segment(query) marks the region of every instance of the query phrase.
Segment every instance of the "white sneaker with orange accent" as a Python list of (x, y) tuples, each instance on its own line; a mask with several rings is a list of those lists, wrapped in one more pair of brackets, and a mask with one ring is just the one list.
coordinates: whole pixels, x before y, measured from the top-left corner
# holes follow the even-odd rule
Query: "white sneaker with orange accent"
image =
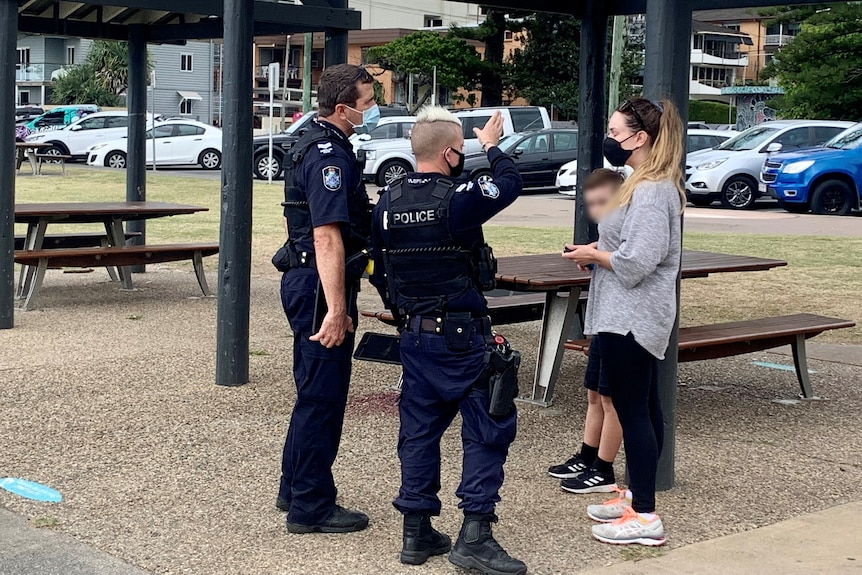
[(649, 519), (638, 513), (631, 507), (626, 507), (622, 517), (610, 523), (592, 526), (593, 537), (604, 543), (622, 545), (636, 544), (647, 546), (660, 546), (666, 542), (663, 526), (661, 519), (656, 515)]
[(589, 505), (587, 508), (587, 514), (592, 520), (603, 523), (608, 523), (622, 517), (626, 508), (631, 508), (632, 496), (631, 491), (617, 488), (614, 484), (612, 491), (619, 493), (619, 497), (614, 499), (609, 500), (600, 505)]

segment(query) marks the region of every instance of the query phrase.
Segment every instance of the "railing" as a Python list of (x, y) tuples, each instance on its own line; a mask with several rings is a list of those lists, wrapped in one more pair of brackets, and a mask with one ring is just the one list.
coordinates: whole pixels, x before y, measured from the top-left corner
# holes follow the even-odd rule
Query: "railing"
[(781, 34), (770, 34), (765, 36), (765, 46), (784, 46), (790, 43), (795, 37), (791, 35)]
[[(287, 79), (295, 80), (296, 79), (300, 79), (301, 73), (301, 69), (294, 67), (289, 67), (286, 71), (282, 68), (282, 75), (287, 74)], [(268, 79), (269, 75), (269, 66), (257, 66), (255, 69), (255, 78), (262, 79)]]
[(16, 66), (16, 82), (49, 82), (56, 79), (56, 73), (66, 68), (66, 66), (59, 64), (28, 64), (26, 65), (20, 64)]

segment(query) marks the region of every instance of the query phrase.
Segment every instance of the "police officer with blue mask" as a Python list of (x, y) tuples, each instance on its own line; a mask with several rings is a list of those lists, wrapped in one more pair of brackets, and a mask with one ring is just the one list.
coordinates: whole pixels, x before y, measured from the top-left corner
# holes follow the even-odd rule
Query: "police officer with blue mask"
[[(470, 181), (458, 179), (464, 167), (464, 135), (459, 120), (443, 108), (429, 106), (419, 113), (410, 139), (419, 169), (384, 190), (373, 214), (372, 241), (376, 259), (372, 280), (400, 325), (403, 384), (399, 405), (400, 425), (398, 448), (403, 483), (393, 505), (403, 514), (403, 544), (401, 562), (420, 565), (433, 555), (449, 554), (450, 563), (492, 575), (526, 574), (526, 564), (509, 556), (493, 537), (491, 524), (497, 521), (495, 511), (509, 447), (515, 437), (517, 419), (513, 401), (517, 391), (516, 383), (501, 395), (491, 389), (488, 358), (489, 340), (494, 341), (483, 292), (493, 288), (496, 262), (483, 237), (481, 225), (515, 201), (522, 189), (522, 180), (513, 160), (497, 148), (504, 124), (500, 112), (495, 113), (483, 129), (474, 131), (490, 160), (493, 176)], [(461, 483), (457, 491), (464, 517), (459, 536), (453, 548), (449, 537), (432, 528), (430, 517), (440, 515), (440, 439), (459, 411), (462, 416), (463, 466)]]
[(349, 137), (355, 132), (367, 132), (375, 128), (379, 114), (373, 93), (373, 78), (361, 67), (343, 64), (328, 67), (321, 76), (318, 92), (319, 116), (286, 154), (284, 212), (289, 238), (273, 259), (274, 265), (284, 273), (281, 284), (281, 299), (293, 333), (293, 370), (297, 391), (283, 452), (281, 484), (275, 505), (287, 513), (287, 530), (292, 533), (345, 533), (366, 529), (369, 520), (366, 514), (336, 505), (336, 489), (331, 470), (339, 447), (348, 392), (357, 315), (356, 300), (360, 279), (368, 261), (371, 208)]

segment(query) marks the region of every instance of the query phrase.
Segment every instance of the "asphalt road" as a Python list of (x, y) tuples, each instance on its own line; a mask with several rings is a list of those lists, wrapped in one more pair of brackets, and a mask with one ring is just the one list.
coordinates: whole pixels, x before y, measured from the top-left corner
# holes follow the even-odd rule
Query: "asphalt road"
[[(836, 217), (807, 214), (793, 214), (783, 211), (773, 199), (761, 198), (753, 210), (739, 211), (724, 209), (718, 203), (706, 208), (688, 207), (685, 214), (685, 229), (690, 231), (784, 235), (801, 235), (855, 237), (862, 237), (862, 219), (857, 216)], [(513, 225), (529, 227), (561, 227), (572, 226), (574, 219), (574, 200), (550, 190), (529, 190), (510, 207), (497, 216), (491, 223), (501, 225)], [(177, 176), (218, 180), (221, 176), (220, 171), (208, 171), (201, 169), (171, 168), (159, 168), (159, 172)], [(369, 186), (368, 190), (372, 198), (376, 198), (377, 186)]]

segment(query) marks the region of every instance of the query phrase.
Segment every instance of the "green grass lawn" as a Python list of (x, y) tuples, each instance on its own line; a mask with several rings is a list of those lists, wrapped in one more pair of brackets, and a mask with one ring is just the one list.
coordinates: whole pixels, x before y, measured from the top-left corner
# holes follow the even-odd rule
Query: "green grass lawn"
[[(862, 238), (751, 235), (727, 233), (685, 233), (685, 248), (787, 260), (788, 267), (765, 272), (719, 274), (709, 278), (684, 281), (683, 286), (683, 322), (687, 325), (804, 312), (816, 313), (852, 319), (862, 324), (862, 308), (859, 296), (862, 285)], [(153, 220), (148, 223), (148, 241), (155, 243), (195, 241), (218, 241), (220, 208), (220, 186), (219, 181), (173, 176), (163, 172), (148, 175), (148, 200), (206, 206), (210, 211), (193, 215)], [(37, 178), (22, 175), (17, 178), (16, 201), (21, 202), (73, 201), (115, 201), (125, 199), (125, 172), (70, 167), (68, 177), (48, 176)], [(253, 195), (253, 245), (254, 273), (270, 273), (270, 257), (283, 242), (281, 201), (283, 192), (281, 182), (270, 185), (255, 181)], [(488, 225), (485, 236), (499, 256), (556, 252), (572, 238), (570, 228), (516, 227)], [(862, 343), (862, 326), (825, 334), (819, 340)], [(49, 227), (48, 233), (64, 231), (64, 226)], [(214, 266), (216, 259), (210, 258), (207, 265)], [(73, 226), (73, 230), (82, 231), (83, 226)], [(25, 232), (20, 226), (15, 233)]]

